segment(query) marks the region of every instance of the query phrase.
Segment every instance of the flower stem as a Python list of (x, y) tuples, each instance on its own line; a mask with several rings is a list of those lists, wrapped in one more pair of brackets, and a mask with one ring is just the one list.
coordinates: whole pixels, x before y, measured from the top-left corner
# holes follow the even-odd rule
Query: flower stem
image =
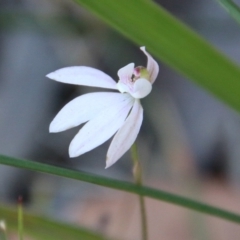
[[(133, 163), (133, 173), (134, 181), (138, 186), (142, 186), (142, 171), (139, 160), (138, 155), (136, 143), (134, 143), (131, 148), (131, 156)], [(141, 217), (141, 222), (142, 236), (142, 240), (147, 240), (148, 238), (147, 224), (147, 220), (145, 204), (144, 197), (140, 195), (139, 196), (140, 211)]]
[(23, 215), (22, 202), (22, 198), (23, 197), (19, 196), (18, 201), (18, 234), (19, 240), (23, 240)]

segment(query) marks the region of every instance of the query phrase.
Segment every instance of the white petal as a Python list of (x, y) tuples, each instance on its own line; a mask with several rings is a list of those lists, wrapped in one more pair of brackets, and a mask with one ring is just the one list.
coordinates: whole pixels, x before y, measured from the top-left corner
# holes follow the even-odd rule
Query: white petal
[(122, 93), (123, 93), (127, 92), (128, 94), (129, 90), (129, 87), (125, 84), (120, 81), (117, 83), (117, 89)]
[(140, 49), (142, 50), (147, 57), (148, 60), (147, 65), (147, 70), (149, 71), (150, 77), (150, 81), (153, 85), (153, 83), (156, 79), (159, 71), (159, 67), (158, 64), (152, 57), (145, 49), (145, 47), (141, 47)]
[(90, 67), (80, 66), (75, 66), (71, 67), (68, 67), (60, 69), (47, 75), (48, 78), (61, 82), (70, 84), (81, 85), (96, 87), (107, 88), (112, 89), (116, 89), (116, 82), (109, 76), (103, 72), (99, 70)]
[(126, 98), (125, 97), (125, 101), (123, 101), (112, 103), (112, 106), (106, 109), (100, 113), (94, 118), (84, 125), (82, 129), (79, 132), (74, 138), (70, 144), (69, 149), (69, 153), (70, 157), (76, 157), (82, 154), (91, 150), (100, 145), (109, 139), (123, 124), (133, 104), (134, 99), (128, 94), (124, 94)]
[(152, 85), (147, 79), (141, 78), (137, 80), (136, 81), (134, 84), (133, 89), (130, 93), (133, 97), (138, 99), (146, 97), (151, 91), (152, 89)]
[(143, 118), (143, 109), (139, 101), (140, 100), (135, 100), (135, 102), (130, 114), (129, 115), (124, 124), (118, 131), (116, 135), (114, 137), (110, 145), (107, 155), (106, 168), (110, 167), (112, 165), (128, 150), (129, 150), (132, 145), (135, 141), (140, 130)]
[(60, 132), (79, 125), (91, 119), (98, 114), (104, 109), (108, 107), (113, 103), (118, 102), (125, 101), (126, 95), (121, 93), (101, 92), (91, 93), (83, 95), (74, 99), (64, 106), (56, 116), (51, 123), (49, 129), (50, 132)]
[(129, 80), (132, 76), (134, 69), (134, 63), (131, 63), (118, 70), (118, 73), (117, 73), (119, 77), (120, 82), (127, 83), (128, 83)]

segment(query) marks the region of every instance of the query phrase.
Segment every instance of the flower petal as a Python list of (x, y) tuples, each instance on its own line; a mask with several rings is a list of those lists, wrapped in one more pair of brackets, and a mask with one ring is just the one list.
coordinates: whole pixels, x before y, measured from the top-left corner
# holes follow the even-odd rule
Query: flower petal
[(119, 77), (120, 82), (127, 84), (128, 84), (129, 80), (130, 79), (131, 79), (134, 69), (134, 63), (131, 63), (118, 70), (118, 73), (117, 73)]
[(144, 53), (147, 57), (148, 60), (147, 65), (147, 69), (149, 72), (150, 78), (150, 82), (153, 84), (157, 77), (159, 71), (159, 67), (158, 64), (146, 50), (144, 46), (139, 48), (144, 52)]
[(129, 86), (125, 84), (120, 81), (117, 83), (117, 89), (122, 93), (126, 93), (127, 92), (128, 94), (129, 90)]
[(69, 153), (70, 157), (76, 157), (82, 154), (91, 150), (100, 145), (109, 139), (123, 124), (133, 104), (134, 99), (128, 94), (124, 94), (125, 96), (125, 101), (121, 101), (113, 103), (111, 107), (105, 109), (101, 112), (94, 118), (84, 125), (83, 127), (74, 138), (70, 144), (69, 149)]
[(121, 93), (101, 92), (95, 93), (89, 93), (76, 98), (71, 101), (63, 107), (53, 120), (50, 125), (49, 130), (51, 132), (60, 132), (77, 126), (91, 119), (101, 112), (104, 109), (108, 107), (113, 103), (118, 102), (125, 101), (127, 95)]
[(133, 90), (129, 93), (135, 98), (138, 99), (146, 97), (151, 91), (152, 89), (152, 85), (147, 79), (141, 78), (139, 79), (135, 82), (133, 86)]
[(111, 143), (107, 154), (106, 167), (107, 168), (114, 164), (120, 157), (122, 157), (125, 152), (130, 149), (130, 148), (136, 139), (138, 134), (139, 133), (143, 118), (143, 109), (139, 101), (140, 100), (135, 100), (135, 102), (131, 111), (123, 126), (119, 129), (117, 133), (114, 137)]
[(72, 67), (68, 67), (60, 69), (51, 73), (47, 75), (48, 78), (61, 82), (69, 84), (82, 85), (96, 87), (107, 88), (112, 89), (116, 89), (116, 82), (109, 76), (103, 72), (99, 70), (90, 67), (80, 66), (74, 66)]

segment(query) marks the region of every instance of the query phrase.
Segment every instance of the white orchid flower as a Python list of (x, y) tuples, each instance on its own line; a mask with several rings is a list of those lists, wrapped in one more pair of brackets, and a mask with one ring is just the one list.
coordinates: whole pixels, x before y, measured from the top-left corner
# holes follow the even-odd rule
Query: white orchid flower
[(88, 93), (74, 99), (64, 106), (51, 123), (49, 130), (51, 132), (60, 132), (77, 126), (85, 122), (87, 122), (76, 135), (71, 142), (69, 148), (69, 153), (70, 157), (76, 157), (93, 149), (105, 142), (115, 134), (107, 153), (106, 168), (114, 164), (132, 145), (135, 141), (140, 130), (143, 118), (143, 109), (139, 99), (146, 97), (151, 91), (152, 85), (158, 74), (159, 68), (157, 63), (148, 52), (146, 52), (145, 47), (140, 48), (148, 58), (147, 68), (141, 67), (134, 67), (134, 63), (129, 64), (118, 71), (119, 81), (117, 83), (109, 76), (101, 71), (90, 67), (80, 66), (68, 67), (60, 69), (47, 75), (50, 79), (69, 84), (81, 85), (118, 90), (120, 92), (106, 92)]

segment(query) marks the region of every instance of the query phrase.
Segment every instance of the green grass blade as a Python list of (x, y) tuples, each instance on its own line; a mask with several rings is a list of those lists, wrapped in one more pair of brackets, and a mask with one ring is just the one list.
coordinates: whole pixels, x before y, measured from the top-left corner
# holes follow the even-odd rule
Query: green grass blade
[(152, 1), (148, 1), (138, 0), (139, 1), (127, 0), (118, 1), (108, 0), (99, 1), (93, 0), (74, 0), (79, 4), (96, 14), (115, 29), (139, 45), (145, 45), (147, 49), (160, 59), (192, 80), (204, 88), (235, 109), (240, 111), (240, 71), (239, 67), (224, 56), (199, 36)]
[(240, 223), (240, 215), (215, 207), (174, 194), (159, 190), (148, 187), (136, 186), (138, 185), (127, 182), (108, 178), (82, 172), (54, 166), (37, 162), (13, 158), (1, 155), (0, 156), (0, 164), (36, 171), (55, 175), (68, 178), (82, 181), (94, 184), (128, 192), (144, 196), (163, 201), (177, 205), (203, 213), (211, 215), (227, 220), (238, 223)]
[(231, 0), (217, 0), (229, 13), (239, 24), (240, 22), (240, 7)]
[[(30, 214), (24, 212), (24, 234), (27, 240), (29, 236), (37, 240), (64, 240), (68, 239), (73, 240), (77, 240), (81, 239), (88, 240), (107, 240), (107, 238), (100, 235), (84, 228), (76, 227), (66, 224), (57, 222), (57, 221), (50, 220), (46, 218), (38, 216), (34, 216)], [(0, 219), (4, 219), (7, 225), (7, 232), (12, 231), (16, 232), (16, 236), (17, 234), (18, 225), (17, 218), (17, 211), (13, 210), (8, 207), (4, 206), (0, 206)]]

